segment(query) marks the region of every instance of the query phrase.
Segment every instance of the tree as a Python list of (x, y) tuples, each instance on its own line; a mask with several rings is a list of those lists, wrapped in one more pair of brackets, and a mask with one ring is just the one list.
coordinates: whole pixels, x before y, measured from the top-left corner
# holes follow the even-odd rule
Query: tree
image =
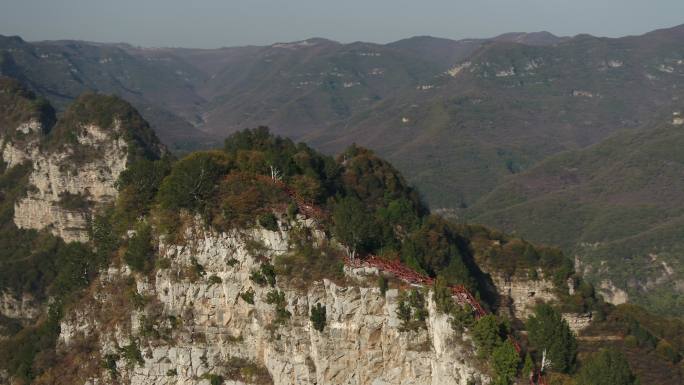
[(129, 165), (126, 170), (121, 173), (117, 182), (117, 187), (120, 192), (118, 201), (117, 214), (123, 217), (129, 222), (133, 221), (142, 215), (146, 214), (164, 178), (169, 174), (171, 167), (171, 159), (164, 157), (162, 159), (154, 161), (146, 159), (142, 159)]
[(333, 212), (333, 233), (337, 238), (345, 247), (350, 258), (354, 259), (357, 252), (362, 250), (371, 244), (372, 237), (372, 217), (367, 213), (364, 205), (360, 200), (352, 196), (348, 196), (340, 200), (335, 206)]
[(546, 350), (548, 359), (551, 363), (551, 368), (556, 371), (561, 372), (569, 372), (574, 368), (577, 350), (577, 343), (575, 338), (567, 323), (557, 311), (547, 304), (543, 303), (536, 306), (534, 313), (528, 320), (526, 326), (527, 327), (530, 344), (540, 352)]
[(531, 378), (533, 374), (534, 368), (534, 363), (529, 353), (530, 352), (528, 352), (525, 357), (522, 372), (521, 372), (523, 379)]
[(88, 245), (76, 242), (72, 242), (67, 244), (60, 248), (55, 257), (57, 261), (57, 274), (52, 286), (51, 291), (58, 296), (64, 296), (86, 286), (95, 275), (101, 266)]
[(433, 287), (433, 300), (436, 305), (436, 309), (440, 312), (444, 314), (451, 314), (455, 310), (456, 304), (453, 299), (451, 290), (450, 290), (444, 277), (440, 275), (436, 277)]
[(401, 253), (402, 258), (405, 263), (418, 271), (422, 271), (432, 276), (439, 274), (445, 278), (448, 284), (463, 284), (472, 289), (476, 288), (476, 283), (464, 261), (461, 245), (465, 242), (453, 229), (450, 223), (440, 217), (430, 216), (420, 228), (412, 233), (402, 244)]
[(384, 297), (386, 293), (389, 288), (389, 284), (388, 280), (384, 275), (380, 275), (378, 278), (378, 285), (381, 293), (383, 297)]
[(176, 209), (183, 208), (196, 211), (201, 211), (214, 191), (219, 177), (226, 174), (230, 167), (231, 161), (226, 154), (216, 151), (208, 151), (194, 153), (180, 160), (174, 164), (170, 173), (163, 181), (159, 188), (158, 199), (162, 207), (168, 209)]
[(472, 310), (468, 304), (464, 307), (456, 304), (451, 312), (451, 325), (453, 330), (460, 334), (465, 330), (463, 329), (472, 327), (475, 321)]
[(140, 224), (137, 228), (135, 234), (130, 239), (128, 243), (128, 247), (124, 256), (124, 261), (130, 266), (132, 270), (145, 273), (149, 272), (153, 267), (153, 263), (154, 248), (152, 244), (152, 236), (150, 226), (146, 224)]
[(494, 384), (499, 385), (508, 385), (512, 383), (516, 377), (518, 365), (520, 361), (520, 357), (512, 343), (509, 341), (505, 341), (493, 350), (491, 363), (495, 374)]
[(501, 326), (496, 316), (491, 313), (480, 318), (475, 324), (473, 328), (473, 338), (478, 350), (478, 355), (481, 357), (486, 357), (491, 355), (495, 348), (501, 345), (502, 341), (501, 330)]
[(640, 383), (632, 372), (628, 363), (625, 357), (622, 353), (612, 349), (603, 349), (597, 353), (592, 354), (583, 364), (577, 376), (576, 385), (593, 385), (597, 384), (606, 385), (636, 385)]
[(400, 296), (396, 311), (397, 316), (401, 322), (401, 329), (405, 330), (409, 328), (409, 323), (410, 325), (412, 315), (412, 311), (410, 305), (405, 301), (404, 296)]
[(318, 303), (310, 309), (310, 314), (311, 312), (310, 319), (315, 330), (321, 332), (324, 330), (326, 323), (326, 307)]

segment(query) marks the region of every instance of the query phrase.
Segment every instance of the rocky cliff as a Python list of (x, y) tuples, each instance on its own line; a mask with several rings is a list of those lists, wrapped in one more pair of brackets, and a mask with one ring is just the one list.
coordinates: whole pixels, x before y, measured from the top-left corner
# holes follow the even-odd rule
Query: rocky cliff
[[(3, 160), (7, 168), (30, 161), (32, 165), (26, 196), (17, 202), (14, 209), (14, 221), (17, 227), (25, 229), (47, 229), (67, 242), (75, 241), (88, 242), (89, 219), (97, 207), (113, 202), (117, 194), (116, 183), (121, 173), (139, 152), (148, 153), (157, 158), (165, 151), (155, 138), (144, 144), (131, 139), (142, 136), (137, 131), (150, 131), (148, 126), (139, 127), (141, 118), (125, 109), (131, 107), (119, 99), (94, 94), (80, 97), (54, 128), (34, 117), (26, 121), (14, 122), (15, 128), (7, 128), (12, 135), (5, 134), (0, 140)], [(107, 120), (102, 120), (101, 115), (109, 116)]]
[[(469, 338), (455, 335), (446, 316), (437, 312), (433, 302), (429, 300), (427, 329), (401, 332), (396, 314), (397, 289), (390, 289), (383, 296), (373, 279), (366, 283), (363, 269), (346, 271), (346, 282), (335, 283), (329, 280), (314, 282), (307, 289), (297, 289), (278, 279), (275, 288), (259, 286), (249, 279), (250, 274), (266, 261), (249, 251), (248, 244), (256, 242), (265, 245), (267, 259), (289, 251), (288, 231), (255, 230), (246, 232), (217, 233), (198, 226), (189, 234), (187, 244), (159, 244), (160, 257), (171, 262), (152, 277), (133, 276), (127, 269), (112, 268), (89, 299), (98, 305), (82, 307), (68, 315), (61, 327), (60, 349), (71, 349), (89, 336), (98, 335), (97, 352), (101, 357), (115, 357), (114, 371), (93, 373), (90, 384), (109, 382), (114, 375), (132, 384), (195, 384), (219, 375), (240, 383), (307, 384), (458, 384), (481, 383), (488, 378), (475, 365)], [(135, 310), (113, 323), (97, 313), (113, 298), (102, 294), (117, 292), (115, 286), (132, 278), (137, 294), (147, 299), (145, 308)], [(271, 290), (282, 290), (290, 318), (280, 325), (274, 307), (266, 302)], [(327, 321), (323, 332), (315, 331), (309, 319), (309, 310), (316, 303), (326, 307)], [(132, 340), (143, 356), (139, 363), (129, 364), (121, 352)], [(183, 272), (200, 265), (204, 274), (196, 280), (185, 277)], [(253, 292), (253, 304), (247, 303), (241, 294)]]
[[(517, 275), (510, 276), (501, 274), (492, 274), (493, 283), (496, 287), (497, 292), (501, 297), (502, 306), (500, 311), (506, 313), (512, 318), (516, 318), (523, 321), (533, 314), (535, 305), (541, 302), (551, 303), (558, 302), (560, 298), (558, 294), (559, 290), (552, 281), (544, 277), (544, 273), (540, 268), (535, 275), (539, 278), (532, 279), (527, 276)], [(561, 314), (574, 332), (578, 333), (590, 325), (592, 317), (592, 312), (578, 313), (569, 312)], [(567, 290), (569, 294), (574, 294), (575, 287), (569, 279)], [(565, 291), (565, 288), (560, 289)]]
[[(74, 162), (72, 151), (41, 152), (40, 142), (32, 142), (22, 150), (9, 145), (3, 155), (8, 165), (16, 164), (17, 160), (32, 159), (33, 169), (29, 177), (30, 188), (25, 198), (16, 203), (14, 221), (17, 227), (38, 230), (46, 228), (67, 242), (75, 241), (88, 242), (88, 219), (92, 212), (92, 206), (112, 202), (117, 193), (115, 183), (121, 172), (126, 169), (128, 145), (122, 138), (115, 138), (104, 129), (95, 125), (86, 125), (77, 137), (78, 145), (88, 148), (99, 155), (78, 164)], [(115, 129), (121, 131), (121, 122), (117, 121)]]
[[(500, 375), (482, 341), (489, 338), (517, 374), (521, 348), (531, 351), (518, 322), (504, 322), (506, 315), (524, 321), (537, 301), (556, 302), (564, 295), (541, 268), (534, 279), (502, 275), (497, 268), (481, 272), (476, 255), (497, 256), (488, 245), (511, 251), (496, 258), (508, 261), (527, 255), (531, 265), (561, 261), (562, 255), (538, 256), (534, 247), (478, 227), (457, 226), (427, 212), (414, 192), (391, 166), (364, 149), (353, 148), (337, 161), (259, 129), (228, 138), (224, 150), (199, 152), (172, 162), (160, 158), (164, 151), (136, 112), (116, 98), (88, 95), (78, 100), (54, 126), (29, 115), (2, 127), (2, 156), (6, 169), (26, 168), (25, 189), (15, 193), (1, 234), (15, 234), (46, 243), (2, 257), (0, 264), (34, 259), (41, 264), (19, 283), (0, 274), (0, 282), (15, 289), (0, 296), (0, 327), (14, 327), (0, 351), (0, 367), (18, 383), (54, 384), (339, 384), (350, 385), (487, 384)], [(361, 238), (386, 245), (391, 254), (381, 255), (382, 248), (363, 250), (387, 265), (343, 266), (342, 251)], [(430, 280), (396, 279), (379, 284), (380, 268), (398, 265)], [(477, 344), (479, 356), (475, 354), (474, 329), (481, 323), (476, 318), (495, 322)], [(565, 318), (577, 332), (591, 318), (566, 313)], [(489, 295), (487, 284), (492, 283), (494, 297), (480, 300), (471, 294)], [(485, 316), (484, 307), (498, 311), (502, 317)], [(472, 301), (450, 300), (465, 292)], [(39, 302), (20, 291), (36, 291)], [(5, 373), (0, 370), (0, 384), (8, 383)]]

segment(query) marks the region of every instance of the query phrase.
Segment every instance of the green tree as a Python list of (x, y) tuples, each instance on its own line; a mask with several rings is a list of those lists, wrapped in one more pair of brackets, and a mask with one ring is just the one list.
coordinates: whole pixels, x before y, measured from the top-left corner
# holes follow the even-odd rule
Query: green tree
[(405, 299), (404, 296), (400, 296), (397, 306), (396, 312), (397, 316), (401, 322), (401, 329), (405, 330), (409, 328), (409, 324), (411, 321), (412, 315), (412, 311), (410, 306)]
[(468, 304), (464, 307), (456, 304), (451, 312), (451, 323), (452, 329), (458, 333), (462, 333), (465, 328), (469, 328), (474, 325), (475, 321), (472, 310)]
[(97, 254), (103, 258), (107, 257), (114, 251), (115, 251), (118, 245), (118, 238), (114, 230), (111, 217), (113, 210), (111, 209), (107, 209), (102, 213), (96, 214), (92, 222), (91, 231), (91, 235)]
[(214, 192), (219, 178), (228, 172), (231, 163), (229, 157), (224, 153), (216, 151), (207, 151), (194, 153), (180, 160), (174, 164), (169, 175), (162, 182), (158, 194), (158, 199), (162, 207), (168, 209), (178, 209), (183, 208), (201, 212)]
[(357, 252), (367, 249), (372, 241), (373, 223), (372, 217), (367, 213), (364, 205), (360, 200), (352, 196), (348, 196), (340, 200), (335, 206), (333, 212), (333, 233), (338, 240), (344, 245), (350, 258), (355, 258)]
[(523, 379), (528, 379), (532, 375), (535, 368), (534, 363), (529, 352), (528, 352), (525, 357), (522, 372), (521, 372)]
[(326, 323), (326, 307), (318, 303), (310, 309), (310, 321), (312, 322), (314, 329), (320, 332), (324, 330)]
[(152, 235), (150, 226), (143, 223), (137, 226), (136, 232), (129, 240), (128, 247), (124, 256), (124, 261), (135, 271), (145, 273), (150, 272), (154, 265), (153, 262), (154, 248), (152, 242)]
[(97, 273), (101, 265), (95, 257), (90, 247), (80, 243), (72, 242), (60, 248), (55, 257), (57, 261), (57, 273), (51, 292), (59, 296), (64, 296), (86, 286)]
[(576, 381), (576, 385), (636, 385), (640, 383), (632, 372), (628, 363), (624, 355), (620, 352), (613, 349), (604, 349), (591, 355), (581, 367), (577, 376)]
[(278, 231), (279, 229), (277, 217), (273, 213), (269, 211), (259, 216), (258, 219), (259, 224), (265, 229), (269, 230), (270, 231)]
[(656, 347), (656, 352), (664, 358), (674, 363), (675, 363), (680, 359), (679, 355), (673, 346), (666, 340), (662, 339), (658, 343)]
[(478, 356), (482, 357), (486, 357), (490, 356), (496, 347), (500, 346), (503, 340), (502, 335), (502, 328), (500, 323), (496, 316), (491, 313), (480, 318), (475, 324), (472, 332), (474, 341), (478, 351)]
[(117, 215), (124, 218), (128, 223), (147, 213), (154, 198), (164, 178), (169, 174), (171, 167), (171, 159), (167, 156), (159, 160), (154, 161), (147, 159), (142, 159), (129, 165), (121, 174), (117, 182), (117, 186), (120, 191), (117, 208)]
[(436, 305), (436, 309), (440, 312), (446, 314), (450, 314), (456, 310), (456, 304), (453, 299), (451, 291), (447, 284), (446, 280), (443, 276), (439, 275), (436, 279), (433, 286), (433, 299)]
[(530, 343), (538, 352), (546, 351), (547, 355), (547, 359), (551, 362), (551, 369), (560, 372), (568, 372), (574, 369), (577, 350), (577, 343), (575, 338), (567, 323), (557, 311), (547, 304), (543, 303), (536, 306), (534, 313), (527, 321), (526, 326)]
[(463, 284), (473, 290), (477, 285), (465, 263), (461, 246), (465, 242), (452, 228), (450, 223), (440, 217), (430, 216), (420, 228), (412, 233), (402, 244), (401, 255), (404, 262), (415, 270), (422, 271), (432, 276), (442, 275), (448, 284)]
[(492, 353), (491, 363), (495, 375), (494, 384), (499, 385), (508, 385), (512, 383), (516, 377), (518, 365), (520, 361), (520, 357), (512, 343), (509, 341), (505, 341), (494, 349)]
[(384, 297), (386, 293), (389, 288), (389, 282), (387, 278), (383, 275), (378, 276), (378, 285), (381, 293), (383, 297)]

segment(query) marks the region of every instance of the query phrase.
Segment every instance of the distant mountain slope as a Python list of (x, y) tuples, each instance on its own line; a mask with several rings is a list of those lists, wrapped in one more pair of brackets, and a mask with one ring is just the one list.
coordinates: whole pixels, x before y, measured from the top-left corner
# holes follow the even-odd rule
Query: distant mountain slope
[(453, 40), (419, 36), (384, 45), (361, 43), (342, 44), (321, 38), (261, 47), (252, 46), (206, 50), (169, 48), (146, 49), (120, 44), (114, 45), (67, 41), (27, 43), (16, 37), (0, 39), (1, 73), (20, 79), (60, 106), (86, 89), (116, 93), (134, 103), (172, 149), (186, 149), (218, 142), (220, 138), (238, 129), (268, 124), (276, 133), (311, 142), (327, 152), (333, 153), (354, 142), (371, 147), (397, 164), (410, 180), (421, 187), (432, 207), (458, 208), (475, 204), (480, 197), (495, 188), (506, 176), (524, 170), (547, 156), (597, 143), (619, 129), (639, 127), (681, 95), (684, 78), (684, 26), (618, 39), (597, 38), (585, 35), (565, 39), (548, 33), (509, 33), (490, 39)]
[(23, 82), (33, 90), (51, 101), (59, 110), (85, 91), (95, 91), (117, 94), (134, 104), (157, 129), (161, 137), (172, 147), (183, 148), (200, 146), (211, 138), (197, 129), (181, 116), (190, 114), (204, 100), (194, 92), (192, 84), (201, 80), (204, 74), (181, 62), (172, 64), (156, 62), (128, 54), (122, 46), (74, 41), (57, 41), (28, 43), (17, 37), (0, 37), (0, 75), (11, 76)]
[(532, 46), (503, 42), (487, 43), (468, 58), (452, 67), (449, 73), (435, 77), (423, 88), (402, 93), (377, 102), (373, 108), (354, 116), (331, 129), (310, 134), (306, 139), (326, 149), (335, 149), (354, 141), (377, 150), (407, 174), (410, 180), (420, 186), (433, 207), (455, 207), (473, 204), (508, 175), (521, 171), (545, 157), (569, 149), (578, 149), (602, 140), (617, 130), (639, 127), (681, 97), (684, 84), (684, 47), (681, 43), (683, 26), (638, 37), (610, 39), (581, 36), (550, 46)]
[(513, 177), (482, 199), (471, 211), (472, 220), (508, 230), (535, 241), (560, 245), (568, 252), (577, 255), (583, 270), (596, 281), (609, 280), (617, 287), (627, 291), (631, 299), (661, 313), (680, 315), (684, 310), (684, 303), (681, 298), (684, 292), (684, 203), (684, 126), (680, 116), (684, 111), (679, 108), (647, 129), (618, 134), (598, 144), (582, 150), (563, 153), (549, 159), (527, 171)]

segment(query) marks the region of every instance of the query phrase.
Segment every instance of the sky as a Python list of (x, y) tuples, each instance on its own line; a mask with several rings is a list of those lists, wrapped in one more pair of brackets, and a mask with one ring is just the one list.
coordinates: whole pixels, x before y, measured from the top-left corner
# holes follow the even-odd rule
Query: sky
[(323, 37), (342, 42), (363, 41), (384, 43), (418, 35), (428, 35), (456, 39), (494, 36), (506, 32), (531, 32), (544, 30), (563, 36), (587, 33), (598, 36), (615, 37), (645, 33), (651, 30), (684, 24), (684, 0), (391, 0), (94, 0), (0, 0), (0, 35), (18, 35), (29, 41), (41, 40), (74, 39), (104, 42), (124, 42), (147, 47), (186, 47), (209, 48), (303, 40), (312, 37)]

